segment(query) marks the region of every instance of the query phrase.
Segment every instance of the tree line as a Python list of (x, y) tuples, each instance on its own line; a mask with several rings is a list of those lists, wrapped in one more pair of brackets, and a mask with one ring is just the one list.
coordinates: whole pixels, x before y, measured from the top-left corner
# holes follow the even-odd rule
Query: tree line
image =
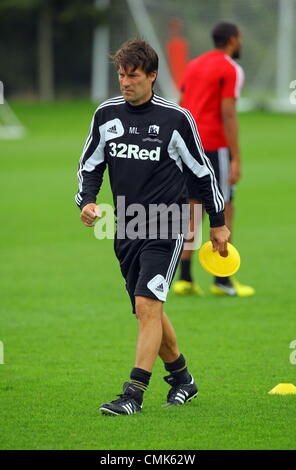
[(38, 98), (42, 101), (49, 101), (60, 95), (66, 97), (76, 95), (80, 96), (87, 93), (89, 88), (91, 68), (92, 41), (94, 28), (99, 24), (108, 23), (109, 19), (109, 10), (97, 7), (95, 0), (0, 0), (0, 80), (4, 83), (5, 97), (18, 96), (32, 98)]

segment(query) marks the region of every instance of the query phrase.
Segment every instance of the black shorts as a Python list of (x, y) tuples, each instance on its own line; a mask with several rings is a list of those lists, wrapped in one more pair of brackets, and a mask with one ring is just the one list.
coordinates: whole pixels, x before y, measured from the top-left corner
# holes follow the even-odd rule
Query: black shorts
[[(205, 151), (206, 156), (208, 157), (213, 167), (215, 175), (224, 198), (225, 203), (232, 201), (234, 189), (232, 185), (230, 185), (228, 181), (230, 170), (230, 165), (231, 157), (229, 149), (225, 147), (226, 148), (220, 148), (215, 151)], [(187, 186), (189, 195), (189, 199), (192, 199), (202, 201), (202, 198), (199, 192), (198, 184), (198, 180), (194, 175), (190, 173), (187, 177)]]
[(135, 239), (137, 240), (123, 239), (123, 240), (115, 238), (114, 245), (115, 252), (120, 264), (120, 268), (126, 284), (126, 289), (130, 297), (133, 309), (133, 313), (135, 313), (135, 296), (142, 296), (165, 302), (172, 281), (182, 252), (184, 235), (180, 233), (176, 239)]

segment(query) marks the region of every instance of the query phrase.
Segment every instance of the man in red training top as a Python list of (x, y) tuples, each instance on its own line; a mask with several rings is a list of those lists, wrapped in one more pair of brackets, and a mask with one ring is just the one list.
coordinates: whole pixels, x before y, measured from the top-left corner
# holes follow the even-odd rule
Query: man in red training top
[[(186, 69), (181, 89), (182, 93), (181, 105), (190, 111), (196, 122), (205, 152), (212, 164), (225, 201), (225, 222), (232, 233), (233, 204), (233, 188), (240, 178), (240, 154), (238, 138), (238, 125), (236, 111), (236, 101), (239, 95), (244, 79), (244, 73), (241, 67), (232, 59), (240, 58), (241, 42), (241, 35), (237, 25), (223, 22), (216, 25), (212, 32), (215, 49), (201, 55), (190, 62)], [(193, 250), (184, 250), (181, 259), (181, 279), (174, 284), (173, 290), (176, 294), (183, 295), (189, 294), (203, 295), (203, 290), (193, 282), (190, 267)], [(252, 287), (243, 285), (233, 278), (227, 277), (216, 277), (210, 289), (213, 294), (247, 297), (252, 295), (256, 292)], [(193, 205), (203, 202), (195, 180), (192, 176), (188, 174), (188, 192), (193, 215)], [(192, 215), (191, 222), (191, 232), (198, 229)]]

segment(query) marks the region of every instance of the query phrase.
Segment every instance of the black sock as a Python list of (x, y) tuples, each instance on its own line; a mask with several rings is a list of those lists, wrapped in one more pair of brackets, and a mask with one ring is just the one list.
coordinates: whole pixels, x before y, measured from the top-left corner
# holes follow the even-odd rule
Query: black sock
[(178, 359), (173, 362), (167, 363), (164, 364), (167, 371), (171, 373), (171, 374), (178, 382), (179, 383), (185, 384), (190, 382), (191, 380), (191, 376), (188, 371), (186, 366), (186, 362), (184, 356), (181, 354)]
[(130, 375), (131, 382), (137, 390), (137, 394), (141, 400), (142, 403), (143, 398), (143, 394), (146, 390), (149, 384), (151, 373), (143, 369), (139, 368), (133, 368)]
[(183, 280), (190, 282), (192, 282), (192, 279), (190, 269), (191, 261), (190, 259), (188, 260), (181, 260), (181, 270), (180, 279)]
[(215, 277), (215, 281), (213, 282), (217, 283), (227, 286), (232, 287), (231, 278), (229, 277)]

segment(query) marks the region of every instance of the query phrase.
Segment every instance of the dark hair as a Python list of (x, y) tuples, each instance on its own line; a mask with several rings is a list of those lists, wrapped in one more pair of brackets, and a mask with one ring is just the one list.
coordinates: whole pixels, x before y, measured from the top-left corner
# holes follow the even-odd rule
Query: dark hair
[(238, 28), (235, 24), (224, 22), (223, 22), (216, 24), (212, 31), (212, 36), (214, 43), (217, 48), (221, 48), (226, 47), (228, 43), (230, 38), (234, 36), (238, 36), (239, 32)]
[(122, 67), (126, 71), (128, 67), (132, 66), (134, 71), (138, 68), (142, 69), (147, 75), (153, 72), (158, 70), (158, 56), (154, 49), (144, 40), (139, 38), (135, 38), (127, 41), (121, 45), (121, 46), (113, 56), (111, 57), (116, 68)]

